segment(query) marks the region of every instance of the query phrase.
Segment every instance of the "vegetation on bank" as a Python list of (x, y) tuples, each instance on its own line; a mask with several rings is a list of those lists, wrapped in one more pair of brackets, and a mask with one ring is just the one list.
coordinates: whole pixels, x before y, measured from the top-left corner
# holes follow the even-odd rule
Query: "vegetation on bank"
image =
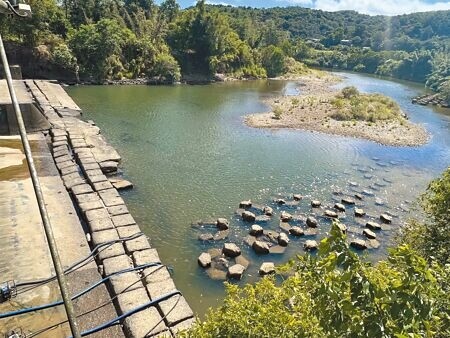
[(279, 269), (279, 273), (291, 275), (280, 283), (274, 278), (265, 278), (253, 285), (247, 285), (243, 288), (228, 283), (226, 299), (220, 307), (210, 310), (204, 322), (198, 321), (190, 331), (184, 333), (183, 337), (381, 337), (433, 337), (442, 338), (450, 336), (450, 289), (449, 232), (444, 230), (449, 220), (450, 167), (441, 177), (432, 182), (421, 201), (429, 220), (424, 226), (414, 221), (401, 238), (403, 243), (391, 250), (387, 259), (374, 265), (367, 262), (349, 249), (345, 236), (334, 223), (329, 237), (321, 242), (317, 256), (305, 255)]
[[(18, 44), (34, 50), (34, 55), (58, 67), (86, 80), (127, 79), (144, 78), (165, 82), (179, 81), (181, 75), (200, 74), (211, 78), (216, 72), (239, 78), (264, 78), (305, 72), (302, 63), (312, 66), (343, 69), (383, 75), (425, 83), (433, 90), (441, 92), (444, 98), (450, 97), (450, 10), (389, 17), (364, 15), (350, 11), (332, 13), (299, 7), (260, 9), (208, 5), (202, 0), (193, 7), (181, 10), (175, 0), (163, 0), (159, 6), (152, 0), (99, 1), (85, 0), (68, 0), (61, 2), (54, 0), (30, 0), (34, 15), (30, 20), (19, 20), (4, 16), (0, 17), (0, 31), (9, 44)], [(23, 64), (24, 71), (33, 64)]]
[(397, 103), (388, 97), (380, 94), (362, 94), (354, 87), (346, 87), (341, 90), (341, 92), (332, 99), (331, 103), (337, 111), (330, 116), (336, 120), (349, 121), (355, 120), (371, 122), (384, 121), (399, 119), (403, 119), (400, 107)]

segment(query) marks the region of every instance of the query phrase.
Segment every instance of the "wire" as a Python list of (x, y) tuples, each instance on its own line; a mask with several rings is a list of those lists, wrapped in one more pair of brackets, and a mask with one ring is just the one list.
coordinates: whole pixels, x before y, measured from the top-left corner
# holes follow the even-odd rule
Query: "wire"
[[(161, 263), (150, 263), (142, 265), (136, 267), (125, 269), (114, 273), (93, 284), (87, 288), (83, 290), (71, 298), (72, 301), (84, 295), (111, 278), (113, 276), (142, 269), (149, 267), (156, 266), (161, 266)], [(26, 308), (19, 310), (4, 313), (0, 314), (0, 319), (7, 318), (28, 313), (46, 309), (58, 306), (63, 304), (62, 300), (55, 302), (34, 307)]]
[(113, 319), (105, 323), (86, 331), (82, 332), (80, 336), (86, 336), (98, 332), (114, 325), (120, 324), (121, 320), (125, 319), (125, 318), (141, 311), (147, 308), (166, 300), (176, 295), (181, 295), (181, 291), (173, 291), (175, 292), (168, 293), (152, 301), (148, 302)]
[[(114, 240), (97, 245), (91, 252), (88, 256), (76, 262), (67, 268), (64, 272), (65, 274), (69, 274), (86, 265), (94, 259), (103, 251), (107, 250), (108, 248), (116, 243), (124, 241), (133, 240), (145, 234), (141, 232), (134, 235), (120, 239)], [(48, 278), (40, 280), (26, 282), (16, 283), (16, 288), (23, 286), (33, 285), (33, 286), (24, 290), (20, 290), (17, 294), (22, 294), (36, 288), (48, 283), (56, 279), (56, 275)], [(103, 249), (96, 253), (94, 252), (101, 249)], [(101, 247), (106, 246), (105, 249)]]
[(28, 14), (22, 14), (18, 13), (15, 9), (10, 3), (8, 0), (4, 0), (4, 1), (7, 5), (11, 11), (12, 13), (21, 18), (27, 18), (28, 16)]
[[(107, 301), (98, 306), (83, 313), (78, 316), (78, 318), (80, 318), (86, 315), (96, 311), (105, 306), (111, 303), (120, 295), (127, 291), (130, 288), (152, 274), (159, 270), (159, 269), (164, 267), (164, 265), (161, 265), (156, 269), (146, 274), (141, 277), (136, 281), (129, 285), (119, 293), (112, 297)], [(40, 334), (44, 332), (55, 328), (58, 326), (63, 324), (67, 322), (67, 320), (65, 320), (48, 327), (35, 332), (27, 336), (27, 338), (30, 338), (35, 337)], [(167, 314), (168, 315), (174, 308), (178, 303), (180, 299), (178, 299), (175, 305)], [(154, 330), (154, 328), (150, 331), (150, 332)], [(163, 319), (166, 317), (164, 315)], [(159, 324), (160, 323), (158, 323), (155, 327)]]

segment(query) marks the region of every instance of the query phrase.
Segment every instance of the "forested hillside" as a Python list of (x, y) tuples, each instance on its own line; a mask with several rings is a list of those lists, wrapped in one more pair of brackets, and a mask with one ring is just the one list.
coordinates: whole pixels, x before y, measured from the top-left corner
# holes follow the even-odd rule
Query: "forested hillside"
[(0, 18), (0, 30), (12, 49), (28, 50), (42, 71), (45, 63), (67, 75), (97, 82), (112, 80), (143, 78), (158, 82), (178, 82), (182, 75), (200, 75), (207, 79), (218, 73), (239, 78), (260, 78), (277, 76), (286, 73), (300, 73), (306, 71), (303, 65), (359, 71), (425, 83), (432, 89), (448, 96), (450, 69), (450, 11), (419, 13), (391, 17), (362, 15), (352, 11), (328, 12), (298, 7), (263, 9), (206, 5), (204, 1), (199, 1), (196, 6), (181, 10), (175, 0), (165, 0), (159, 6), (152, 0), (107, 0), (103, 1), (85, 0), (66, 0), (61, 3), (54, 0), (30, 0), (34, 15), (28, 20), (4, 17)]

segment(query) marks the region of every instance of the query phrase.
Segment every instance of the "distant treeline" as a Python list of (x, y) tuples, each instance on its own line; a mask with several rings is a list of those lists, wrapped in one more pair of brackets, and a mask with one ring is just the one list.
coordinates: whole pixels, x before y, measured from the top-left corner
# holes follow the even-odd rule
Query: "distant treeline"
[(259, 9), (240, 7), (206, 5), (203, 0), (190, 8), (181, 10), (176, 0), (165, 0), (159, 6), (152, 0), (30, 0), (34, 15), (28, 20), (0, 17), (0, 29), (5, 39), (11, 43), (35, 49), (35, 53), (64, 70), (79, 74), (81, 78), (94, 80), (148, 78), (169, 82), (179, 81), (181, 75), (198, 74), (209, 76), (219, 73), (240, 78), (260, 78), (304, 71), (301, 62), (313, 66), (338, 68), (390, 76), (425, 83), (434, 90), (444, 91), (449, 86), (450, 70), (450, 11), (419, 13), (391, 17), (363, 15), (352, 11), (328, 12), (298, 7)]

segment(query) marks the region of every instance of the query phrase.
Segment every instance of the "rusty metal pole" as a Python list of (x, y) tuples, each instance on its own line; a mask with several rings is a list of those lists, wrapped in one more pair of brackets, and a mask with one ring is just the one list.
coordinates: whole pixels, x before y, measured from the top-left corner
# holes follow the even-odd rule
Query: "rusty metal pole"
[(74, 338), (81, 338), (81, 336), (77, 322), (73, 304), (71, 299), (63, 268), (60, 259), (48, 213), (46, 208), (42, 191), (37, 171), (33, 160), (31, 148), (28, 140), (25, 126), (20, 108), (14, 88), (8, 61), (1, 34), (0, 36), (0, 50), (1, 58), (9, 91), (11, 99), (14, 109), (24, 150), (32, 182), (38, 205), (46, 236), (57, 278), (64, 303), (65, 308), (71, 331)]

